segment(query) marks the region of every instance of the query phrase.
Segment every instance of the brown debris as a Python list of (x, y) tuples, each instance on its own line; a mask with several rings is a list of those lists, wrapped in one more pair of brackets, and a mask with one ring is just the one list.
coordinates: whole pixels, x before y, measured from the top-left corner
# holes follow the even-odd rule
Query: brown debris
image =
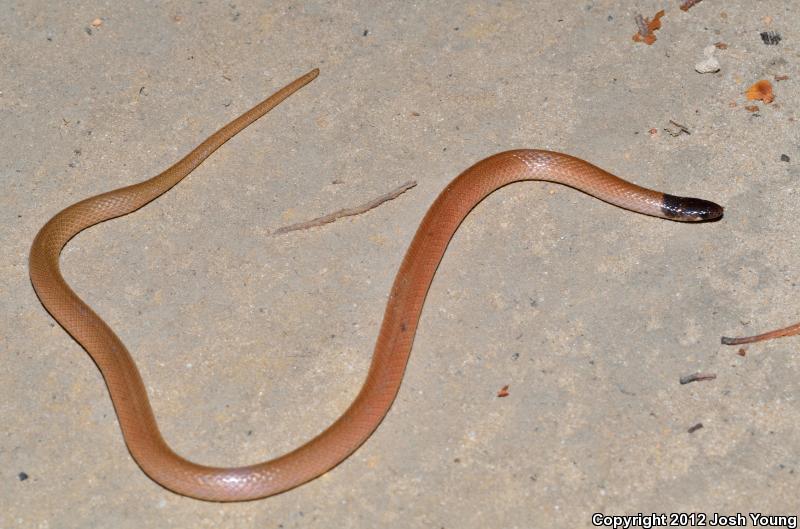
[(714, 46), (718, 49), (724, 50), (728, 48), (728, 44), (725, 43), (720, 41), (715, 43)]
[(749, 105), (744, 107), (745, 109), (746, 110), (753, 113), (757, 112), (760, 110), (758, 106), (756, 105)]
[(505, 385), (498, 391), (497, 396), (497, 397), (501, 398), (509, 396), (509, 385)]
[(775, 45), (779, 44), (782, 39), (780, 33), (772, 31), (765, 32), (761, 32), (760, 36), (762, 40), (765, 45)]
[(747, 348), (745, 347), (741, 347), (737, 352), (738, 355), (742, 357), (746, 356), (747, 350)]
[(692, 7), (697, 4), (701, 2), (703, 0), (684, 0), (684, 2), (680, 5), (680, 9), (683, 11), (687, 11)]
[(656, 41), (656, 37), (654, 31), (661, 28), (661, 17), (665, 14), (664, 10), (660, 10), (652, 19), (647, 19), (638, 13), (635, 18), (639, 31), (631, 38), (636, 42), (643, 42), (648, 45), (652, 45)]
[(701, 423), (697, 423), (689, 428), (687, 431), (687, 432), (691, 434), (700, 429), (703, 428), (703, 424)]
[(781, 75), (777, 76), (774, 76), (774, 80), (777, 82), (784, 81), (789, 79), (789, 76), (787, 75)]
[(682, 385), (697, 381), (703, 381), (716, 379), (717, 375), (713, 373), (702, 373), (698, 372), (693, 374), (684, 376), (680, 378), (680, 384)]
[(272, 235), (284, 234), (293, 231), (302, 230), (320, 226), (333, 222), (340, 218), (362, 214), (381, 205), (386, 202), (394, 199), (406, 191), (417, 185), (417, 181), (409, 181), (391, 191), (372, 200), (364, 204), (351, 208), (345, 208), (334, 212), (311, 220), (277, 228)]
[(748, 100), (760, 100), (767, 104), (771, 103), (774, 99), (774, 96), (771, 83), (767, 80), (759, 80), (750, 87), (746, 92), (746, 96)]

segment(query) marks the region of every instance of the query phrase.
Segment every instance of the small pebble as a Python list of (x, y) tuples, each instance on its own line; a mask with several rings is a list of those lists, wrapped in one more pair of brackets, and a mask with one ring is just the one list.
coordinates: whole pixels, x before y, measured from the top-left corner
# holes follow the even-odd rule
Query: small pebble
[(789, 156), (785, 154), (781, 154), (780, 159), (783, 162), (790, 162), (790, 158)]
[(29, 477), (29, 475), (28, 474), (24, 472), (20, 472), (18, 475), (18, 477), (20, 481), (24, 481), (28, 479)]
[(711, 45), (704, 48), (703, 52), (705, 59), (697, 63), (694, 68), (699, 73), (714, 73), (720, 71), (720, 65), (718, 61), (713, 55), (717, 48), (715, 45)]

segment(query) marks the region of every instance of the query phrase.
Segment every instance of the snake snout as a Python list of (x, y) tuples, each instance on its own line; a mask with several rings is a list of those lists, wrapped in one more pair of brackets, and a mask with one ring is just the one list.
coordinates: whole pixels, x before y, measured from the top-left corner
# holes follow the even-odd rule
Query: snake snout
[(664, 194), (662, 210), (666, 217), (675, 220), (692, 222), (717, 220), (723, 216), (724, 211), (723, 207), (713, 202), (701, 199), (688, 197), (680, 197), (668, 194)]

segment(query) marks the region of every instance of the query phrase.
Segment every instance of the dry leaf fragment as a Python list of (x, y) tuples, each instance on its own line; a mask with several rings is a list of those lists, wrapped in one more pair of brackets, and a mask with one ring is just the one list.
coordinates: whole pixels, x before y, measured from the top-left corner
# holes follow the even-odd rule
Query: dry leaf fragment
[(774, 78), (776, 82), (788, 80), (790, 76), (786, 75), (778, 75), (780, 76), (775, 76)]
[(639, 31), (631, 38), (636, 42), (643, 42), (648, 45), (651, 45), (657, 40), (653, 32), (661, 28), (661, 17), (665, 14), (664, 10), (660, 10), (652, 19), (647, 19), (638, 13), (635, 18)]
[(774, 99), (774, 96), (771, 83), (767, 80), (759, 80), (746, 91), (746, 96), (748, 100), (760, 100), (767, 104), (771, 103)]
[(509, 385), (505, 385), (498, 391), (497, 396), (501, 398), (509, 396)]
[(754, 113), (759, 111), (759, 107), (756, 105), (751, 105), (743, 107), (748, 111)]
[(720, 41), (715, 43), (714, 46), (719, 49), (724, 50), (728, 48), (728, 44), (725, 43)]

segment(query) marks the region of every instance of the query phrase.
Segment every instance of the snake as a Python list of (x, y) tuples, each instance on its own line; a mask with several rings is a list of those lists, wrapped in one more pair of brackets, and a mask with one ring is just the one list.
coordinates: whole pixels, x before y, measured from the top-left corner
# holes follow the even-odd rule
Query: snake
[(676, 221), (694, 222), (720, 219), (724, 208), (707, 200), (676, 196), (640, 187), (578, 158), (565, 154), (544, 150), (511, 150), (490, 156), (472, 165), (446, 186), (424, 216), (403, 259), (392, 286), (366, 378), (357, 396), (342, 415), (322, 432), (295, 449), (266, 462), (231, 468), (209, 467), (184, 458), (173, 451), (161, 435), (141, 376), (132, 356), (108, 324), (71, 289), (62, 276), (59, 265), (61, 251), (72, 237), (88, 227), (135, 211), (172, 188), (228, 140), (320, 74), (318, 68), (293, 81), (217, 131), (172, 166), (150, 179), (82, 200), (58, 212), (38, 231), (29, 253), (30, 280), (43, 306), (68, 334), (87, 351), (103, 375), (127, 448), (138, 465), (152, 480), (175, 493), (203, 500), (221, 502), (255, 500), (286, 491), (326, 473), (358, 449), (373, 433), (385, 417), (399, 391), (427, 292), (451, 238), (468, 213), (489, 194), (510, 183), (527, 180), (547, 181), (562, 184), (627, 210)]

